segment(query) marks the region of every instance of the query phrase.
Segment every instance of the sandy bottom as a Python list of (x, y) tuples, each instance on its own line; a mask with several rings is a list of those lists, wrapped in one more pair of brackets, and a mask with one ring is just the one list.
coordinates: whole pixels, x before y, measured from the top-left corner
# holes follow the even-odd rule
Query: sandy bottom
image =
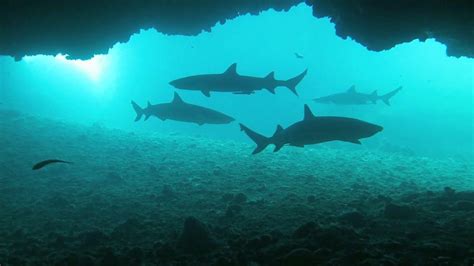
[[(108, 129), (97, 126), (85, 127), (26, 116), (3, 110), (0, 114), (0, 265), (7, 265), (355, 265), (472, 265), (474, 261), (474, 172), (472, 162), (449, 158), (436, 159), (361, 149), (351, 151), (334, 149), (323, 145), (303, 149), (286, 147), (278, 153), (268, 151), (256, 156), (249, 155), (254, 147), (250, 144), (177, 135), (141, 134)], [(34, 163), (51, 157), (73, 161), (73, 165), (57, 164), (48, 166), (38, 171), (30, 170)]]

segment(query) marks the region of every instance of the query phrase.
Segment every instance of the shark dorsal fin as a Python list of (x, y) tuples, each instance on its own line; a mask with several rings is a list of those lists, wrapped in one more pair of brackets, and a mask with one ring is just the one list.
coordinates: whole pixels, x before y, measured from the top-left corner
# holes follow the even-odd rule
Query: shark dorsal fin
[(355, 86), (356, 85), (352, 85), (347, 91), (347, 93), (356, 93)]
[(305, 104), (304, 107), (304, 120), (308, 120), (316, 118), (315, 117), (314, 115), (307, 104)]
[(184, 103), (184, 102), (177, 92), (174, 93), (174, 99), (173, 97), (172, 103)]
[(151, 104), (148, 100), (147, 104), (147, 108), (150, 108), (151, 106)]
[(224, 73), (224, 74), (233, 75), (237, 74), (237, 63), (233, 63), (233, 64), (228, 67), (228, 68)]
[(378, 96), (378, 92), (379, 91), (375, 90), (371, 93), (371, 96), (376, 97)]
[(275, 79), (275, 75), (274, 71), (270, 72), (265, 78), (265, 79), (270, 80), (274, 80)]
[(282, 131), (284, 130), (282, 126), (281, 125), (277, 125), (276, 129), (273, 135), (274, 136), (278, 134)]

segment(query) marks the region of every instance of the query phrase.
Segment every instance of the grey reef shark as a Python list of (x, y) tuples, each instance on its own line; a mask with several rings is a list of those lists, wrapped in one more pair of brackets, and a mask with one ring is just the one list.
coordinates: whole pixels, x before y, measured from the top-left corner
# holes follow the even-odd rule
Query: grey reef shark
[(357, 144), (361, 144), (360, 139), (370, 137), (383, 130), (383, 127), (353, 118), (329, 116), (314, 116), (307, 104), (304, 107), (304, 119), (291, 125), (285, 129), (282, 126), (278, 125), (274, 134), (270, 137), (266, 137), (255, 132), (244, 125), (240, 124), (241, 130), (245, 132), (257, 145), (252, 154), (256, 154), (264, 150), (269, 144), (275, 144), (274, 152), (279, 151), (284, 145), (289, 144), (290, 146), (303, 147), (307, 145), (315, 144), (332, 141), (342, 141)]
[(146, 121), (150, 116), (154, 116), (164, 121), (168, 119), (171, 120), (194, 123), (199, 125), (208, 124), (226, 124), (234, 121), (234, 118), (212, 109), (188, 103), (186, 103), (175, 91), (173, 100), (169, 103), (165, 103), (153, 105), (149, 102), (146, 108), (142, 108), (133, 101), (131, 102), (136, 114), (135, 121), (139, 121), (144, 115)]
[(354, 84), (347, 91), (326, 96), (314, 99), (315, 102), (320, 103), (331, 103), (339, 105), (354, 105), (375, 104), (378, 100), (382, 100), (386, 105), (390, 105), (390, 99), (400, 91), (403, 87), (398, 87), (398, 88), (386, 94), (379, 96), (376, 90), (369, 94), (363, 93), (356, 91)]
[(307, 73), (307, 69), (296, 77), (286, 80), (276, 80), (273, 71), (264, 77), (256, 77), (241, 75), (237, 73), (237, 64), (233, 63), (227, 70), (222, 73), (216, 74), (204, 74), (185, 77), (171, 81), (169, 84), (178, 89), (201, 91), (205, 96), (209, 97), (211, 92), (228, 92), (236, 94), (251, 94), (256, 91), (265, 89), (274, 94), (277, 87), (285, 87), (292, 91), (297, 96), (296, 87), (301, 81)]

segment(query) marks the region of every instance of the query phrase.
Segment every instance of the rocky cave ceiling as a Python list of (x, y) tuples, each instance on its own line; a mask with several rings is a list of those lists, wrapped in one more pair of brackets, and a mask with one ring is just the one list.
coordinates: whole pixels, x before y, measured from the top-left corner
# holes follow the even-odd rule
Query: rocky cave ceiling
[[(74, 59), (89, 59), (95, 54), (105, 54), (116, 42), (126, 42), (132, 34), (142, 29), (154, 28), (163, 33), (168, 34), (197, 35), (202, 31), (208, 31), (217, 23), (223, 23), (242, 14), (256, 14), (270, 8), (277, 10), (287, 10), (293, 6), (305, 1), (299, 0), (134, 0), (0, 0), (0, 55), (9, 55), (18, 60), (27, 55), (43, 54), (54, 55), (59, 53), (67, 54)], [(417, 39), (423, 40), (433, 38), (447, 46), (447, 55), (474, 57), (474, 43), (473, 0), (401, 0), (391, 1), (369, 0), (305, 0), (313, 9), (313, 15), (318, 18), (329, 17), (336, 26), (336, 34), (343, 38), (350, 37), (371, 50), (378, 51), (389, 49), (397, 44)]]

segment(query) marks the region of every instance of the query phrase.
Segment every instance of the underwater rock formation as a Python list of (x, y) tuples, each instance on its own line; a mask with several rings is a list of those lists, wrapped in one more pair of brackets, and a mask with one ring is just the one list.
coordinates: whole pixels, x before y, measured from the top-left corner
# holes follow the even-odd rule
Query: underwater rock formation
[(45, 54), (49, 55), (68, 54), (70, 59), (89, 59), (95, 54), (105, 54), (116, 42), (127, 42), (130, 36), (142, 29), (154, 28), (163, 33), (168, 34), (196, 35), (203, 31), (208, 31), (218, 22), (223, 23), (227, 20), (247, 13), (256, 14), (270, 8), (277, 10), (287, 10), (292, 6), (303, 1), (299, 0), (264, 0), (260, 1), (244, 0), (232, 1), (210, 0), (195, 1), (191, 0), (165, 0), (149, 1), (145, 0), (113, 2), (108, 0), (88, 1), (70, 1), (59, 3), (54, 0), (45, 0), (41, 1), (31, 0), (7, 0), (2, 2), (2, 7), (0, 11), (0, 55), (9, 55), (19, 60), (25, 55)]
[(211, 250), (216, 247), (216, 243), (214, 239), (210, 235), (208, 228), (202, 222), (195, 218), (190, 216), (185, 221), (183, 230), (178, 243), (178, 246), (186, 252), (193, 253), (207, 252)]
[[(142, 29), (154, 28), (166, 34), (196, 35), (203, 31), (208, 31), (218, 22), (222, 23), (243, 14), (256, 14), (270, 8), (281, 11), (303, 2), (303, 0), (236, 0), (230, 1), (210, 0), (196, 1), (186, 0), (128, 1), (116, 4), (106, 0), (92, 1), (68, 1), (60, 4), (53, 0), (36, 1), (32, 0), (3, 0), (0, 12), (0, 55), (9, 55), (19, 60), (26, 55), (44, 54), (55, 55), (59, 53), (68, 54), (71, 59), (89, 59), (95, 54), (105, 54), (116, 42), (126, 42), (132, 34)], [(469, 0), (450, 1), (446, 0), (396, 1), (356, 0), (352, 1), (336, 0), (306, 0), (307, 4), (312, 6), (314, 17), (330, 17), (336, 25), (336, 34), (343, 38), (351, 37), (371, 50), (380, 51), (411, 40), (433, 38), (447, 45), (447, 55), (474, 57), (474, 40), (473, 2)]]
[(338, 0), (308, 0), (313, 7), (313, 15), (318, 18), (330, 17), (332, 22), (336, 24), (336, 34), (343, 38), (350, 37), (365, 46), (370, 50), (379, 51), (389, 49), (398, 44), (416, 39), (423, 41), (429, 38), (433, 38), (447, 46), (447, 54), (451, 56), (461, 56), (474, 57), (474, 34), (473, 1), (469, 0), (454, 1), (444, 0), (429, 0), (411, 1), (407, 0), (391, 1), (363, 0), (350, 1)]

